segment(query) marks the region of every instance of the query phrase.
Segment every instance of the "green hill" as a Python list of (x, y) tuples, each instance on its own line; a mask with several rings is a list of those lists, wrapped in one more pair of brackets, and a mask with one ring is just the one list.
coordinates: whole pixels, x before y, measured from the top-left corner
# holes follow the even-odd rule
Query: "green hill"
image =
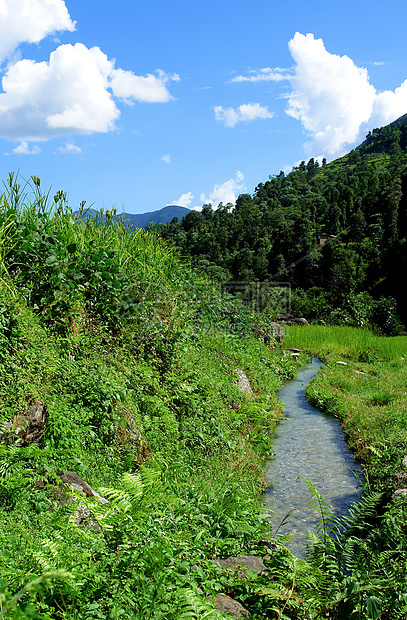
[[(293, 310), (312, 320), (360, 325), (375, 324), (387, 333), (396, 333), (398, 328), (396, 305), (403, 322), (407, 322), (407, 295), (398, 275), (407, 269), (407, 134), (406, 115), (388, 126), (373, 131), (362, 145), (345, 156), (327, 164), (325, 160), (320, 164), (315, 160), (303, 161), (287, 175), (282, 172), (259, 184), (252, 195), (244, 194), (239, 196), (233, 209), (227, 205), (215, 210), (206, 205), (201, 213), (191, 212), (180, 221), (161, 226), (161, 235), (177, 245), (183, 254), (192, 256), (193, 264), (206, 270), (208, 274), (234, 280), (253, 281), (290, 281), (293, 288)], [(336, 237), (331, 242), (322, 244), (322, 238)]]

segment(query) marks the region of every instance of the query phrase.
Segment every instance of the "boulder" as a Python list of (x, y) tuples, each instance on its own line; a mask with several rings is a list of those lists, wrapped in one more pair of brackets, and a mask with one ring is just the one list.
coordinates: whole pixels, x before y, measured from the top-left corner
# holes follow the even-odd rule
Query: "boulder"
[(293, 317), (293, 318), (288, 320), (287, 323), (289, 325), (297, 324), (298, 325), (307, 325), (309, 324), (307, 320), (304, 318), (299, 318)]
[(307, 320), (305, 318), (301, 317), (294, 317), (293, 315), (289, 314), (280, 314), (277, 316), (277, 320), (282, 324), (291, 325), (295, 324), (302, 325), (307, 325), (309, 324)]
[(214, 605), (223, 613), (227, 613), (236, 618), (250, 618), (250, 613), (239, 602), (226, 595), (218, 594), (215, 599), (211, 599)]
[(211, 563), (225, 568), (229, 568), (235, 571), (238, 571), (242, 569), (247, 569), (259, 574), (266, 570), (266, 567), (260, 558), (256, 556), (251, 556), (244, 555), (240, 556), (234, 556), (224, 559), (217, 559), (211, 560)]
[(20, 439), (20, 445), (25, 446), (29, 444), (39, 442), (45, 430), (49, 417), (48, 409), (42, 401), (36, 400), (30, 403), (25, 411), (16, 415), (12, 421), (7, 421), (3, 426), (3, 432), (1, 435), (7, 434), (7, 442), (12, 443)]

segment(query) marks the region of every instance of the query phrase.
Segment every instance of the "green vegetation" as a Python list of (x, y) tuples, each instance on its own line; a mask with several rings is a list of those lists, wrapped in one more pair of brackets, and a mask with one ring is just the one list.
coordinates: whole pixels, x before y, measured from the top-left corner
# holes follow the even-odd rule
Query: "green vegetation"
[(381, 359), (395, 361), (399, 361), (403, 358), (407, 359), (407, 336), (387, 337), (376, 334), (368, 329), (339, 326), (320, 326), (315, 325), (301, 326), (294, 325), (284, 327), (284, 346), (289, 347), (298, 347), (311, 352), (318, 357), (325, 358), (327, 353), (331, 353), (353, 359), (367, 362)]
[[(106, 222), (77, 219), (66, 205), (64, 195), (58, 192), (50, 209), (35, 177), (32, 192), (11, 175), (1, 200), (0, 381), (1, 417), (0, 488), (2, 526), (0, 534), (0, 615), (12, 618), (173, 618), (224, 617), (205, 596), (240, 591), (242, 600), (251, 595), (254, 608), (269, 608), (255, 592), (258, 585), (253, 574), (249, 580), (234, 577), (209, 563), (210, 558), (246, 552), (267, 553), (257, 543), (271, 533), (259, 507), (264, 486), (262, 461), (270, 453), (273, 431), (282, 411), (275, 396), (281, 380), (295, 374), (295, 363), (276, 347), (265, 347), (264, 337), (271, 334), (269, 322), (254, 315), (236, 300), (224, 298), (203, 279), (184, 266), (155, 234), (140, 231), (135, 235), (109, 217)], [(17, 440), (10, 423), (32, 403), (45, 403), (49, 417), (44, 433), (33, 443)], [(106, 505), (79, 492), (66, 502), (67, 490), (60, 489), (60, 475), (67, 471), (76, 472), (110, 501)], [(238, 368), (250, 378), (255, 397), (244, 396), (236, 386)], [(78, 509), (85, 504), (91, 513), (78, 525)], [(270, 565), (289, 554), (282, 547)], [(250, 335), (252, 323), (259, 337)]]

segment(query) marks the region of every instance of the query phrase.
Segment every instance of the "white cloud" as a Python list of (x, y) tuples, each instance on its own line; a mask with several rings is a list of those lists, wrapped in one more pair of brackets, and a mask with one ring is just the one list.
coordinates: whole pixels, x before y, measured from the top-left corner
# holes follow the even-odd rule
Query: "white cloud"
[(390, 123), (407, 112), (407, 79), (394, 91), (384, 91), (377, 94), (374, 101), (373, 112), (370, 125), (375, 127)]
[(168, 164), (169, 164), (171, 160), (171, 156), (168, 154), (164, 155), (161, 159), (163, 161)]
[(175, 205), (180, 206), (188, 208), (192, 201), (194, 197), (195, 196), (191, 193), (193, 192), (189, 192), (181, 195), (181, 197), (171, 203), (170, 203), (166, 206)]
[(203, 192), (200, 196), (201, 203), (212, 204), (216, 209), (221, 201), (224, 204), (230, 203), (235, 204), (237, 198), (236, 193), (240, 193), (245, 190), (245, 186), (243, 183), (244, 176), (242, 172), (238, 171), (237, 170), (235, 179), (231, 179), (225, 182), (221, 185), (216, 185), (207, 198)]
[(120, 69), (116, 69), (112, 71), (110, 85), (115, 96), (125, 101), (130, 105), (135, 101), (154, 103), (161, 102), (167, 102), (173, 99), (165, 85), (170, 81), (179, 81), (181, 77), (177, 74), (170, 75), (160, 70), (157, 71), (157, 76), (150, 74), (146, 76), (136, 76), (133, 72)]
[(241, 104), (238, 108), (224, 108), (221, 106), (215, 106), (214, 108), (216, 121), (223, 123), (226, 127), (234, 127), (239, 122), (248, 122), (257, 119), (273, 118), (273, 113), (269, 112), (268, 108), (258, 103)]
[[(349, 57), (332, 54), (326, 50), (322, 39), (315, 39), (313, 35), (296, 33), (289, 43), (289, 48), (295, 62), (295, 74), (290, 79), (293, 90), (288, 96), (287, 113), (300, 121), (305, 129), (310, 133), (314, 141), (308, 145), (310, 153), (321, 152), (335, 157), (363, 138), (368, 128), (379, 127), (395, 120), (407, 111), (407, 80), (393, 91), (378, 92), (371, 83), (366, 69), (358, 67)], [(373, 63), (379, 65), (384, 63)]]
[(357, 139), (361, 124), (368, 121), (372, 113), (375, 96), (375, 88), (370, 84), (367, 70), (359, 67), (347, 56), (340, 56), (327, 52), (321, 39), (315, 39), (312, 34), (303, 35), (297, 32), (289, 44), (289, 48), (295, 62), (295, 75), (290, 79), (294, 90), (289, 94), (287, 113), (301, 122), (305, 129), (313, 134), (317, 148), (329, 154), (337, 153), (347, 144), (353, 143)]
[(36, 145), (34, 145), (31, 149), (26, 141), (22, 141), (20, 144), (13, 149), (12, 154), (19, 155), (37, 155), (41, 153), (41, 149)]
[[(124, 94), (124, 90), (120, 91), (117, 80), (118, 70), (114, 68), (114, 64), (97, 46), (90, 49), (80, 43), (73, 45), (60, 45), (50, 56), (49, 62), (35, 62), (31, 60), (21, 60), (10, 66), (2, 80), (3, 91), (0, 95), (0, 136), (13, 140), (45, 140), (53, 137), (72, 134), (83, 134), (95, 132), (105, 132), (113, 130), (120, 113), (110, 90)], [(159, 77), (149, 80), (155, 76), (140, 77), (128, 72), (121, 72), (141, 81), (140, 90), (126, 91), (127, 102), (135, 99), (148, 102), (169, 100), (171, 96), (164, 85), (171, 78), (159, 71)]]
[(57, 148), (57, 152), (63, 154), (70, 154), (81, 155), (83, 150), (72, 142), (68, 142), (63, 146), (61, 146)]
[[(323, 153), (328, 156), (337, 156), (353, 145), (362, 140), (367, 130), (390, 123), (407, 111), (407, 80), (393, 91), (378, 92), (372, 84), (366, 68), (358, 67), (351, 58), (330, 53), (326, 49), (322, 39), (315, 39), (313, 34), (302, 34), (297, 32), (289, 42), (289, 49), (295, 63), (293, 72), (278, 68), (266, 68), (251, 72), (246, 76), (238, 76), (232, 79), (233, 82), (287, 81), (291, 86), (291, 93), (280, 95), (288, 100), (286, 113), (299, 120), (312, 140), (306, 145), (309, 155)], [(243, 116), (239, 109), (224, 109), (219, 106), (215, 109), (216, 119), (231, 127), (241, 120)], [(386, 63), (380, 62), (373, 62), (377, 67)]]
[(239, 75), (231, 79), (230, 82), (234, 83), (241, 82), (251, 82), (253, 83), (267, 81), (281, 81), (289, 79), (290, 75), (286, 69), (282, 69), (278, 67), (274, 68), (267, 67), (254, 71), (250, 71), (248, 76)]
[(76, 23), (71, 20), (64, 0), (0, 0), (0, 62), (14, 52), (21, 43), (38, 43), (46, 36), (58, 31), (73, 31)]

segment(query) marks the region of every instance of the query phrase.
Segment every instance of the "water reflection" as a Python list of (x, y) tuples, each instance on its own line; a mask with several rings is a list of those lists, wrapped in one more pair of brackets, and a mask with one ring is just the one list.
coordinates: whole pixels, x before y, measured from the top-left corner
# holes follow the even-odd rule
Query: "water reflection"
[(340, 425), (336, 419), (320, 412), (308, 403), (304, 393), (308, 384), (316, 374), (322, 362), (314, 358), (311, 362), (301, 369), (295, 379), (285, 382), (280, 392), (280, 398), (284, 404), (285, 419), (280, 423), (273, 444), (275, 458), (266, 465), (266, 477), (273, 488), (265, 494), (265, 504), (268, 509), (274, 511), (270, 517), (274, 532), (288, 512), (292, 511), (287, 524), (280, 528), (279, 534), (293, 534), (287, 545), (296, 556), (303, 557), (306, 545), (306, 532), (315, 528), (320, 516), (308, 504), (311, 498), (306, 481), (298, 476), (302, 475), (311, 482), (331, 505), (338, 516), (344, 515), (352, 503), (358, 500), (360, 496), (359, 479), (362, 471), (347, 447)]

